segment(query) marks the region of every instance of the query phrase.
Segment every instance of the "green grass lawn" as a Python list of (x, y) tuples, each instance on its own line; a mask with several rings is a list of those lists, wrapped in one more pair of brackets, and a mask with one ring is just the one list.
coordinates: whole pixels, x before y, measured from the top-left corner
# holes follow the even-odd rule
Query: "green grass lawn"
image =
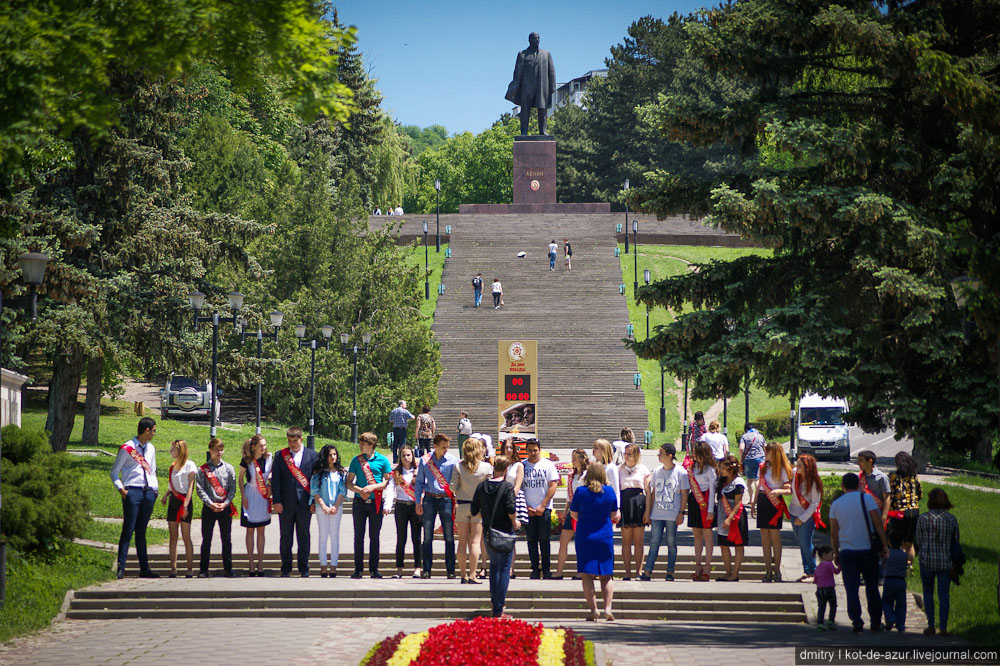
[[(421, 314), (428, 325), (432, 324), (438, 298), (438, 286), (441, 282), (445, 256), (449, 244), (442, 244), (440, 252), (436, 252), (434, 247), (429, 241), (427, 252), (427, 265), (430, 272), (429, 282), (430, 290), (430, 299), (421, 301)], [(415, 266), (423, 270), (425, 263), (425, 251), (422, 244), (406, 250), (406, 261), (408, 265)], [(446, 289), (452, 289), (459, 288), (457, 284), (446, 284)]]
[[(961, 544), (968, 561), (959, 586), (952, 585), (950, 593), (950, 612), (948, 629), (952, 633), (961, 635), (974, 643), (985, 644), (995, 643), (1000, 633), (1000, 618), (997, 595), (997, 573), (1000, 544), (995, 523), (985, 517), (995, 514), (1000, 504), (1000, 498), (997, 494), (942, 485), (954, 507), (951, 511), (959, 523)], [(919, 554), (917, 563), (908, 579), (908, 588), (915, 593), (922, 594), (922, 585), (918, 574)], [(921, 502), (921, 511), (926, 511), (926, 498), (935, 485), (926, 482), (923, 486), (924, 498)], [(908, 613), (923, 612), (912, 607)]]
[[(638, 340), (646, 338), (646, 308), (635, 302), (633, 289), (636, 273), (641, 287), (643, 283), (643, 270), (649, 268), (652, 282), (690, 271), (689, 263), (706, 263), (713, 259), (727, 261), (750, 255), (766, 255), (770, 251), (756, 248), (728, 248), (689, 246), (639, 245), (639, 264), (636, 268), (634, 251), (624, 255), (624, 245), (619, 245), (621, 252), (622, 279), (626, 286), (625, 298), (628, 305), (630, 321), (633, 325)], [(648, 416), (648, 428), (654, 432), (653, 447), (667, 441), (678, 441), (682, 430), (681, 413), (683, 406), (683, 381), (665, 372), (663, 379), (664, 404), (666, 413), (666, 429), (662, 434), (659, 430), (659, 417), (661, 388), (659, 364), (655, 361), (638, 359)], [(773, 396), (759, 389), (750, 389), (750, 414), (752, 419), (777, 411), (788, 409), (789, 399), (785, 396)], [(736, 450), (736, 433), (741, 432), (746, 421), (745, 396), (741, 393), (727, 400), (726, 418), (732, 451)], [(673, 322), (673, 314), (662, 308), (654, 308), (649, 311), (649, 329), (651, 335), (655, 334), (656, 327)], [(696, 410), (706, 411), (714, 404), (713, 400), (688, 400), (688, 421)]]
[(0, 642), (4, 642), (16, 636), (45, 628), (59, 612), (66, 592), (109, 580), (115, 578), (112, 566), (115, 554), (84, 546), (69, 543), (62, 545), (59, 551), (42, 557), (25, 556), (13, 550), (8, 550), (7, 601), (0, 611)]
[[(81, 538), (110, 544), (117, 545), (121, 531), (121, 524), (95, 520), (91, 520), (86, 526)], [(147, 545), (156, 545), (167, 543), (169, 539), (169, 530), (161, 528), (147, 527)], [(130, 546), (134, 546), (134, 536)]]
[(1000, 489), (1000, 482), (994, 479), (971, 475), (956, 475), (947, 478), (950, 482), (996, 489)]
[[(69, 451), (84, 449), (104, 451), (112, 455), (76, 456), (74, 466), (80, 470), (84, 487), (91, 499), (91, 513), (96, 516), (122, 517), (121, 497), (115, 489), (110, 478), (110, 470), (119, 446), (135, 435), (137, 420), (130, 403), (104, 401), (100, 425), (100, 446), (83, 446), (81, 441), (83, 420), (82, 414), (78, 414), (70, 440)], [(167, 474), (171, 461), (169, 453), (170, 442), (181, 438), (187, 442), (191, 459), (198, 465), (204, 462), (209, 438), (207, 422), (194, 422), (174, 420), (160, 420), (157, 413), (147, 409), (147, 414), (157, 420), (157, 434), (153, 441), (156, 450), (157, 472), (162, 497), (167, 487)], [(255, 425), (251, 422), (239, 428), (219, 427), (218, 434), (226, 444), (223, 459), (238, 469), (243, 441), (255, 434)], [(269, 451), (273, 454), (286, 446), (285, 432), (286, 426), (264, 421), (261, 432), (267, 438)], [(22, 412), (23, 427), (44, 428), (46, 413), (43, 408), (31, 405)], [(359, 453), (357, 446), (352, 443), (316, 436), (316, 450), (327, 444), (336, 444), (343, 459), (348, 460)], [(166, 506), (157, 501), (152, 518), (166, 518)], [(196, 494), (191, 502), (197, 516), (201, 515), (201, 503)]]

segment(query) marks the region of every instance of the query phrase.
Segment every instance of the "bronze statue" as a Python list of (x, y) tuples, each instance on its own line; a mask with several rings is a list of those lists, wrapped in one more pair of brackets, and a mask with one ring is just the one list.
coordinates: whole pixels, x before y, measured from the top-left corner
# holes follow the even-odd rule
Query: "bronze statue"
[(547, 111), (551, 105), (556, 83), (553, 61), (549, 52), (538, 47), (540, 38), (536, 31), (529, 34), (529, 47), (518, 53), (512, 80), (504, 98), (521, 107), (519, 117), (522, 137), (528, 134), (529, 114), (531, 109), (538, 109), (539, 134), (545, 136), (546, 132)]

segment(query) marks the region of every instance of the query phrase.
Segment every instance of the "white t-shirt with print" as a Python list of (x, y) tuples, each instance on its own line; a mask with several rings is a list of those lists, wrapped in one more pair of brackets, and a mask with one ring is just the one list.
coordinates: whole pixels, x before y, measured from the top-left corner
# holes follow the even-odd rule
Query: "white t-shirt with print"
[[(554, 464), (549, 460), (542, 458), (536, 464), (529, 461), (523, 461), (524, 471), (524, 477), (522, 486), (527, 506), (531, 508), (538, 508), (548, 491), (549, 482), (559, 480), (559, 474)], [(545, 508), (552, 509), (554, 504), (551, 499)]]
[(651, 475), (650, 484), (654, 494), (654, 499), (650, 514), (650, 520), (658, 520), (675, 521), (679, 513), (684, 508), (681, 504), (681, 491), (689, 489), (687, 473), (681, 465), (675, 464), (671, 470), (665, 470), (662, 465), (655, 468)]

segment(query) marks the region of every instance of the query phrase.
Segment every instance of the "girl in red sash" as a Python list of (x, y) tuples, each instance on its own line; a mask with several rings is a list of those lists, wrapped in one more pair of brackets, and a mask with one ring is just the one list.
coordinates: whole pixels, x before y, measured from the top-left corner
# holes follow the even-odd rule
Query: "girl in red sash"
[(413, 551), (414, 570), (411, 577), (419, 579), (422, 571), (421, 564), (422, 541), (421, 537), (422, 527), (422, 518), (416, 514), (415, 495), (413, 484), (419, 463), (411, 447), (404, 445), (398, 451), (398, 465), (393, 469), (384, 497), (384, 511), (386, 515), (393, 513), (395, 517), (396, 535), (396, 547), (395, 554), (397, 571), (393, 578), (402, 578), (408, 529)]
[[(268, 454), (265, 437), (258, 434), (245, 441), (242, 448), (242, 458), (238, 474), (238, 486), (242, 491), (240, 524), (246, 529), (245, 539), (248, 561), (248, 577), (263, 576), (263, 562), (265, 542), (265, 528), (271, 521), (271, 497), (270, 480), (273, 458)], [(255, 550), (256, 543), (256, 560), (254, 556)]]
[(162, 496), (161, 503), (168, 504), (168, 526), (170, 535), (169, 546), (171, 568), (170, 577), (177, 577), (177, 560), (178, 532), (184, 541), (187, 564), (187, 578), (193, 577), (193, 547), (190, 534), (192, 515), (191, 502), (194, 491), (194, 482), (197, 472), (197, 465), (188, 458), (188, 449), (185, 440), (175, 440), (170, 446), (170, 454), (173, 459), (168, 475), (169, 492)]
[[(744, 555), (744, 547), (748, 540), (748, 520), (742, 501), (746, 491), (746, 482), (739, 476), (740, 466), (739, 460), (734, 455), (729, 455), (717, 464), (718, 480), (716, 486), (717, 497), (716, 510), (717, 539), (722, 553), (723, 562), (726, 572), (725, 576), (715, 579), (719, 581), (739, 581), (739, 574)], [(736, 554), (733, 561), (730, 552), (731, 546)]]
[(794, 534), (798, 543), (804, 572), (797, 582), (813, 583), (816, 566), (814, 555), (813, 535), (816, 527), (824, 526), (820, 517), (820, 507), (822, 500), (823, 484), (818, 472), (815, 458), (808, 454), (800, 454), (796, 462), (791, 487), (793, 492), (789, 499), (789, 507)]
[(687, 486), (690, 491), (688, 497), (688, 525), (692, 530), (694, 537), (695, 559), (695, 569), (691, 579), (698, 581), (709, 581), (713, 550), (712, 531), (714, 515), (715, 487), (717, 476), (715, 460), (708, 444), (704, 442), (694, 442), (692, 455), (684, 460), (683, 466), (687, 471)]
[(569, 508), (571, 504), (574, 491), (586, 483), (586, 472), (589, 462), (588, 453), (583, 449), (577, 449), (572, 452), (571, 460), (573, 468), (568, 477), (566, 490), (567, 494), (567, 502), (560, 539), (560, 547), (557, 562), (557, 570), (554, 579), (562, 579), (566, 560), (568, 555), (569, 542), (572, 541), (575, 533), (576, 525), (571, 516)]
[(757, 526), (760, 530), (766, 571), (763, 582), (781, 582), (780, 568), (782, 549), (780, 534), (783, 517), (789, 517), (788, 509), (783, 496), (791, 493), (790, 484), (792, 469), (781, 443), (773, 441), (765, 445), (765, 462), (761, 464), (758, 484), (752, 504), (752, 508), (757, 518)]

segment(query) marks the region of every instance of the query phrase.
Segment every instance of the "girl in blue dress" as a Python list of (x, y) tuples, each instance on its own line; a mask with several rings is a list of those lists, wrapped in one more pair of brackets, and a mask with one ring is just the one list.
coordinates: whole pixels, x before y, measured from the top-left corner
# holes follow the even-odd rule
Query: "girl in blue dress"
[(585, 599), (590, 610), (588, 620), (593, 621), (599, 617), (595, 599), (594, 578), (599, 578), (605, 607), (605, 618), (609, 621), (615, 620), (612, 610), (613, 589), (612, 580), (614, 561), (612, 522), (619, 519), (617, 495), (607, 483), (604, 465), (594, 461), (587, 468), (587, 484), (579, 488), (574, 494), (570, 509), (572, 519), (576, 521), (576, 540), (577, 570), (581, 577)]

